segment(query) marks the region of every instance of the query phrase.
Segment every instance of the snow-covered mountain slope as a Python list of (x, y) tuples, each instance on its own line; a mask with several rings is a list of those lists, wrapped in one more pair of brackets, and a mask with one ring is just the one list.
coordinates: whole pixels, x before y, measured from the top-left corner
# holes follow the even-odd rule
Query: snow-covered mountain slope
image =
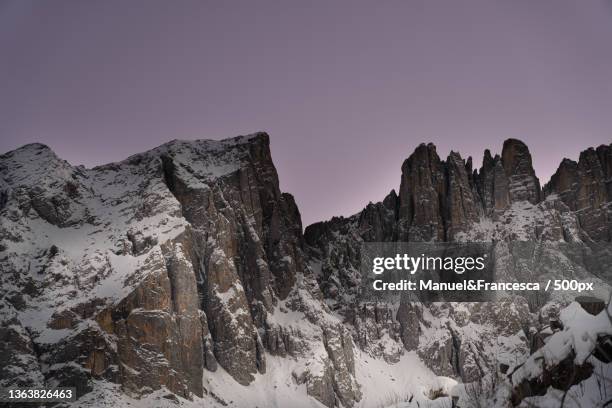
[[(479, 394), (485, 394), (481, 381), (498, 384), (503, 376), (523, 361), (541, 345), (541, 332), (553, 321), (558, 321), (559, 311), (580, 295), (575, 291), (529, 294), (501, 294), (496, 303), (417, 303), (401, 297), (393, 304), (369, 304), (363, 301), (364, 281), (360, 267), (362, 245), (368, 242), (420, 241), (433, 242), (493, 242), (496, 276), (500, 281), (519, 282), (545, 282), (549, 279), (573, 279), (594, 284), (590, 299), (580, 298), (587, 308), (590, 301), (604, 302), (609, 294), (612, 269), (610, 240), (612, 161), (612, 146), (590, 149), (581, 155), (581, 163), (589, 156), (588, 164), (580, 164), (581, 173), (556, 175), (543, 192), (531, 166), (532, 160), (527, 147), (520, 141), (511, 139), (505, 142), (501, 156), (493, 156), (486, 150), (481, 170), (473, 172), (470, 158), (465, 161), (453, 151), (445, 162), (439, 158), (433, 145), (421, 145), (403, 164), (399, 195), (394, 190), (380, 203), (370, 204), (361, 212), (347, 218), (341, 217), (306, 227), (305, 237), (319, 283), (329, 307), (354, 325), (358, 347), (374, 351), (391, 363), (405, 350), (414, 351), (435, 374), (457, 378), (468, 384), (479, 384)], [(581, 218), (586, 212), (600, 217), (597, 227)], [(499, 407), (516, 401), (516, 394), (497, 401)], [(572, 203), (574, 195), (581, 195), (584, 205), (578, 209)], [(396, 348), (387, 345), (387, 338), (395, 339), (404, 347)], [(463, 398), (462, 406), (476, 403)], [(571, 183), (557, 181), (562, 178), (571, 179)]]
[[(75, 386), (80, 398), (74, 406), (232, 406), (236, 407), (407, 406), (447, 407), (455, 394), (465, 407), (490, 396), (498, 406), (524, 402), (540, 394), (555, 395), (547, 382), (534, 395), (515, 385), (530, 376), (505, 380), (504, 374), (528, 365), (558, 332), (569, 338), (577, 326), (566, 323), (568, 311), (579, 310), (572, 292), (553, 298), (508, 295), (493, 303), (464, 303), (366, 302), (360, 296), (359, 251), (363, 241), (498, 241), (499, 269), (509, 277), (561, 273), (596, 282), (600, 299), (607, 294), (612, 188), (612, 145), (583, 155), (576, 166), (565, 164), (542, 192), (527, 149), (520, 141), (508, 140), (500, 157), (485, 153), (484, 167), (477, 173), (455, 152), (443, 163), (432, 145), (421, 145), (402, 167), (400, 194), (391, 193), (382, 203), (368, 205), (360, 214), (310, 226), (303, 235), (300, 214), (292, 196), (280, 191), (265, 132), (221, 141), (174, 141), (120, 162), (89, 169), (71, 166), (41, 144), (28, 145), (0, 157), (0, 386)], [(592, 351), (611, 332), (605, 320), (598, 318), (593, 323)], [(539, 250), (528, 257), (517, 241), (527, 242)], [(588, 364), (607, 374), (604, 358)], [(547, 337), (550, 325), (560, 321), (566, 326)], [(597, 224), (587, 222), (586, 213), (600, 218)], [(543, 372), (557, 370), (554, 360)], [(567, 243), (581, 255), (563, 249)], [(597, 303), (580, 301), (586, 309)], [(488, 380), (493, 392), (482, 389)], [(574, 384), (593, 380), (591, 375)]]
[(43, 145), (29, 145), (0, 157), (0, 173), (2, 180), (1, 238), (3, 361), (0, 378), (3, 385), (76, 385), (79, 395), (89, 394), (101, 380), (120, 385), (124, 394), (142, 397), (161, 387), (183, 398), (233, 399), (231, 393), (238, 385), (257, 390), (253, 383), (274, 384), (272, 379), (259, 377), (268, 371), (266, 361), (278, 357), (296, 362), (285, 380), (304, 391), (300, 393), (309, 405), (316, 400), (332, 406), (338, 398), (348, 406), (360, 398), (350, 334), (341, 321), (328, 314), (303, 256), (302, 225), (292, 197), (279, 191), (277, 174), (270, 157), (268, 135), (262, 133), (220, 141), (172, 142), (124, 161), (91, 169), (73, 168)]

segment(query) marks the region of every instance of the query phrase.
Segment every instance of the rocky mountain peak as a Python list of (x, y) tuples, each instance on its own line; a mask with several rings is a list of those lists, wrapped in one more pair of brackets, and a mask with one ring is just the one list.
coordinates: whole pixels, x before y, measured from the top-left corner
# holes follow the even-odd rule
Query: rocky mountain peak
[(403, 164), (399, 198), (400, 204), (399, 210), (400, 230), (400, 235), (408, 240), (445, 240), (449, 239), (466, 228), (468, 224), (475, 221), (481, 211), (480, 199), (474, 184), (471, 157), (466, 163), (458, 152), (451, 151), (446, 161), (442, 161), (437, 154), (435, 145), (431, 144), (420, 144), (414, 152)]
[(509, 194), (511, 202), (522, 201), (528, 201), (534, 204), (538, 203), (541, 199), (540, 184), (533, 168), (531, 155), (527, 146), (521, 141), (517, 139), (508, 139), (504, 141), (501, 158), (505, 173), (509, 183)]
[[(263, 328), (266, 313), (294, 287), (297, 271), (304, 271), (301, 217), (292, 196), (279, 190), (278, 177), (270, 154), (268, 134), (261, 133), (222, 140), (174, 141), (116, 163), (85, 169), (72, 166), (41, 145), (29, 145), (0, 157), (1, 192), (0, 197), (0, 249), (11, 256), (0, 258), (0, 268), (15, 279), (8, 306), (0, 310), (0, 316), (18, 316), (21, 310), (36, 308), (42, 316), (34, 327), (29, 327), (31, 340), (50, 353), (48, 358), (55, 364), (67, 363), (66, 347), (88, 347), (87, 342), (97, 343), (99, 351), (87, 350), (83, 364), (97, 364), (93, 375), (118, 381), (134, 393), (142, 387), (166, 387), (180, 396), (202, 395), (202, 370), (222, 366), (236, 381), (248, 385), (255, 373), (265, 371), (262, 338), (256, 327)], [(95, 319), (100, 327), (76, 328), (79, 319)], [(25, 297), (19, 288), (32, 287), (31, 295)], [(65, 337), (79, 333), (74, 343)], [(157, 358), (145, 359), (147, 353), (154, 353)], [(103, 339), (113, 335), (112, 345)], [(33, 256), (39, 257), (34, 264), (28, 260)]]
[(0, 179), (4, 185), (5, 192), (0, 194), (7, 197), (11, 194), (23, 204), (22, 208), (27, 214), (31, 210), (50, 223), (61, 227), (78, 224), (87, 219), (88, 215), (81, 204), (83, 199), (91, 194), (86, 185), (87, 174), (82, 167), (74, 167), (64, 160), (60, 159), (48, 146), (34, 142), (0, 156)]
[(601, 145), (597, 149), (591, 148), (585, 150), (580, 153), (578, 162), (565, 158), (561, 163), (549, 182), (544, 187), (544, 194), (548, 196), (555, 194), (573, 211), (577, 211), (579, 221), (583, 230), (587, 233), (590, 238), (596, 240), (612, 240), (612, 209), (609, 203), (612, 199), (612, 144), (610, 145)]
[(531, 155), (527, 146), (521, 141), (517, 139), (509, 139), (504, 142), (501, 155), (493, 156), (488, 148), (484, 152), (482, 168), (472, 176), (485, 214), (494, 216), (507, 209), (514, 202), (526, 201), (535, 204), (541, 201), (540, 185), (533, 168)]
[(57, 156), (53, 150), (46, 145), (39, 143), (31, 143), (23, 146), (0, 156), (0, 173), (5, 180), (10, 184), (14, 186), (31, 184), (43, 177), (47, 179), (52, 178), (70, 177), (74, 170), (71, 165)]
[(51, 156), (57, 159), (57, 156), (53, 150), (47, 145), (42, 143), (34, 142), (36, 143), (32, 143), (26, 144), (14, 150), (8, 152), (0, 156), (9, 156), (25, 158), (25, 157), (40, 156)]
[(445, 184), (444, 165), (437, 154), (435, 145), (431, 143), (427, 144), (422, 143), (415, 150), (404, 162), (402, 166), (402, 173), (399, 194), (400, 205), (399, 210), (399, 217), (402, 223), (403, 234), (415, 240), (444, 239), (445, 232), (440, 205), (440, 196), (444, 194)]
[(493, 162), (493, 158), (489, 149), (485, 149), (484, 154), (483, 161), (483, 165), (488, 165), (490, 166)]

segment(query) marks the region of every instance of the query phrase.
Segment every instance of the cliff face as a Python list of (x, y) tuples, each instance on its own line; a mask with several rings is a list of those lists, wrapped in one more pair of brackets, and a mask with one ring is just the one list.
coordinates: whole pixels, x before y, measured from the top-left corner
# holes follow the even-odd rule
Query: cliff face
[[(549, 259), (541, 252), (551, 243), (561, 242), (578, 246), (591, 242), (609, 246), (609, 213), (612, 201), (608, 195), (610, 178), (603, 169), (609, 166), (609, 145), (581, 153), (582, 167), (566, 160), (543, 192), (533, 170), (530, 152), (521, 141), (510, 139), (504, 143), (501, 155), (493, 155), (486, 149), (481, 170), (472, 170), (471, 158), (466, 161), (453, 151), (445, 161), (441, 160), (432, 144), (421, 144), (403, 164), (399, 197), (393, 190), (382, 203), (370, 204), (359, 213), (347, 218), (337, 218), (307, 227), (305, 233), (311, 256), (320, 263), (319, 284), (332, 307), (354, 324), (359, 346), (389, 361), (397, 361), (403, 352), (385, 345), (387, 337), (395, 339), (407, 351), (415, 350), (428, 367), (438, 375), (459, 377), (467, 383), (496, 370), (495, 365), (508, 363), (486, 357), (499, 352), (495, 342), (514, 342), (513, 358), (522, 359), (529, 355), (533, 340), (527, 327), (537, 331), (533, 321), (545, 322), (550, 318), (548, 309), (540, 308), (552, 299), (535, 299), (529, 296), (508, 298), (501, 302), (486, 304), (422, 304), (402, 298), (398, 305), (358, 302), (362, 286), (360, 249), (363, 243), (403, 241), (500, 241), (495, 250), (497, 274), (511, 281), (538, 281), (546, 276), (546, 265), (550, 260), (555, 274), (576, 275), (553, 258), (565, 259), (562, 249)], [(607, 255), (605, 266), (582, 265), (578, 267), (609, 278), (610, 263)], [(573, 204), (581, 194), (586, 195), (580, 204)]]
[[(393, 304), (361, 300), (360, 246), (364, 242), (498, 240), (508, 244), (501, 249), (505, 273), (512, 277), (524, 272), (510, 262), (519, 251), (509, 243), (515, 240), (578, 242), (610, 242), (612, 145), (584, 151), (578, 163), (565, 160), (542, 193), (527, 147), (518, 140), (507, 140), (499, 157), (486, 150), (482, 167), (478, 172), (455, 151), (443, 162), (432, 145), (420, 145), (402, 166), (399, 194), (393, 191), (381, 203), (371, 204), (355, 215), (302, 228), (299, 211), (291, 195), (281, 192), (270, 152), (268, 134), (261, 133), (221, 141), (175, 141), (119, 162), (90, 169), (71, 166), (42, 144), (28, 145), (0, 157), (0, 386), (76, 386), (82, 405), (95, 406), (102, 399), (120, 406), (129, 398), (162, 398), (154, 404), (171, 403), (179, 396), (195, 404), (248, 406), (268, 404), (310, 406), (313, 398), (326, 406), (381, 405), (380, 392), (368, 379), (373, 366), (382, 368), (375, 384), (384, 384), (389, 394), (426, 389), (434, 393), (438, 374), (471, 382), (496, 371), (499, 364), (513, 365), (529, 356), (533, 330), (548, 323), (550, 310), (534, 311), (529, 298), (513, 297), (494, 304), (425, 304), (403, 301)], [(419, 375), (402, 383), (393, 378), (394, 368), (404, 373), (409, 366)], [(415, 401), (431, 401), (422, 391), (414, 392)]]
[(576, 212), (581, 228), (594, 240), (612, 240), (612, 201), (612, 145), (603, 145), (595, 149), (591, 148), (582, 152), (577, 163), (568, 159), (564, 159), (550, 181), (544, 188), (545, 194), (549, 195), (556, 194), (572, 211)]
[(483, 215), (492, 216), (507, 209), (515, 202), (528, 202), (537, 205), (541, 200), (541, 191), (539, 182), (533, 169), (531, 156), (526, 145), (516, 139), (509, 139), (504, 144), (501, 157), (492, 158), (489, 149), (485, 151), (481, 171), (472, 171), (472, 161), (469, 157), (467, 162), (462, 159), (459, 153), (451, 152), (446, 161), (441, 161), (433, 144), (421, 144), (403, 164), (399, 195), (400, 209), (399, 213), (400, 237), (408, 241), (452, 240), (457, 233), (464, 232)]
[[(340, 322), (316, 316), (326, 310), (304, 258), (301, 218), (292, 196), (279, 191), (278, 178), (271, 159), (268, 134), (262, 133), (222, 141), (172, 142), (121, 162), (90, 169), (71, 166), (43, 145), (29, 145), (0, 157), (2, 188), (1, 228), (2, 304), (2, 384), (40, 385), (46, 383), (64, 385), (77, 384), (79, 396), (95, 391), (95, 380), (105, 380), (120, 385), (123, 392), (138, 397), (162, 388), (187, 399), (216, 395), (202, 381), (220, 369), (240, 386), (252, 383), (256, 374), (266, 373), (266, 355), (301, 357), (305, 362), (315, 354), (321, 365), (302, 369), (297, 382), (306, 385), (308, 393), (331, 407), (338, 400), (349, 405), (360, 397), (354, 376), (351, 338)], [(277, 317), (290, 313), (308, 314), (313, 323), (307, 334), (289, 325), (280, 326), (269, 314)], [(217, 403), (228, 396), (215, 396)]]

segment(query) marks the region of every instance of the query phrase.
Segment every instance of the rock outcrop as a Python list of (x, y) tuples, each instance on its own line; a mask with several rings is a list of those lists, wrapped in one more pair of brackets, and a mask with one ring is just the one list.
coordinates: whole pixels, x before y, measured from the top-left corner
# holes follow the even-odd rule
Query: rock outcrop
[(581, 152), (578, 162), (568, 159), (564, 159), (550, 181), (544, 188), (545, 195), (557, 195), (570, 210), (576, 212), (582, 230), (587, 233), (590, 238), (596, 241), (612, 241), (612, 209), (610, 205), (612, 201), (612, 144), (610, 145), (602, 145), (595, 149), (591, 148)]
[(474, 172), (474, 178), (477, 190), (480, 196), (485, 214), (489, 216), (502, 212), (510, 206), (509, 183), (501, 159), (499, 155), (492, 157), (490, 152), (487, 148), (484, 153), (483, 162), (480, 172)]
[(440, 159), (433, 144), (421, 144), (409, 158), (402, 164), (402, 175), (399, 193), (400, 206), (399, 211), (399, 217), (402, 229), (401, 238), (408, 241), (420, 240), (427, 241), (432, 239), (443, 240), (446, 233), (443, 207), (446, 188), (444, 165)]
[(504, 142), (501, 159), (506, 176), (508, 180), (508, 191), (511, 202), (523, 201), (527, 201), (533, 204), (537, 204), (541, 198), (540, 184), (532, 165), (532, 159), (529, 151), (526, 145), (521, 141), (514, 139), (509, 139)]

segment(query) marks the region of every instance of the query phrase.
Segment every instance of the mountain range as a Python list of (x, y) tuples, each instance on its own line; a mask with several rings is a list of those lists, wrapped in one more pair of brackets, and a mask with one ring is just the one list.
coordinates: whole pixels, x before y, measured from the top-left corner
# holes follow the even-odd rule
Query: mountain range
[[(29, 144), (0, 157), (0, 387), (76, 387), (79, 401), (64, 406), (361, 407), (539, 406), (596, 407), (612, 400), (612, 328), (608, 300), (612, 267), (612, 144), (585, 149), (577, 162), (565, 158), (549, 182), (542, 187), (534, 171), (528, 146), (516, 139), (506, 140), (499, 155), (486, 150), (480, 170), (454, 151), (443, 161), (432, 144), (420, 144), (402, 165), (399, 188), (351, 217), (335, 217), (303, 228), (297, 203), (291, 195), (281, 191), (266, 132), (222, 140), (173, 141), (120, 162), (89, 168), (69, 164), (43, 144)], [(374, 301), (363, 297), (364, 277), (360, 269), (362, 244), (370, 242), (495, 242), (496, 275), (509, 281), (542, 280), (560, 277), (594, 283), (596, 290), (586, 295), (571, 290), (533, 294), (505, 294), (493, 302), (416, 302), (399, 295), (396, 301)]]

